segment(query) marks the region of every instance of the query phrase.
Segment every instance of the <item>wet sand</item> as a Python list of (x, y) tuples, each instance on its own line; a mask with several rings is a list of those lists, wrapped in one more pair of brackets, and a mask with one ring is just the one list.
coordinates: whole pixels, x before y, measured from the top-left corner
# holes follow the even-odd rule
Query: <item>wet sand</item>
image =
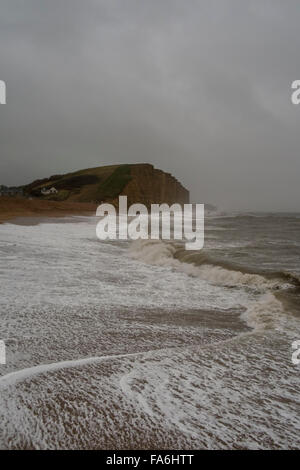
[[(177, 252), (158, 240), (156, 244), (97, 240), (95, 234), (95, 221), (93, 217), (40, 218), (36, 215), (28, 218), (21, 217), (0, 227), (1, 271), (0, 336), (6, 343), (7, 363), (0, 368), (0, 449), (183, 449), (299, 449), (299, 371), (291, 359), (291, 345), (299, 333), (299, 318), (280, 302), (279, 295), (293, 300), (295, 307), (299, 304), (296, 288), (280, 275), (282, 269), (293, 270), (293, 256), (298, 254), (300, 219), (285, 220), (270, 217), (248, 222), (244, 217), (209, 220), (205, 256), (195, 253), (192, 266), (186, 263), (188, 253)], [(240, 260), (243, 254), (245, 272), (224, 269), (224, 260)], [(248, 268), (270, 267), (278, 277), (247, 273)], [(280, 246), (283, 237), (290, 242), (287, 251)], [(267, 241), (256, 240), (257, 232), (268, 236)], [(221, 249), (223, 254), (220, 265), (216, 265)], [(19, 223), (36, 223), (22, 228)], [(262, 264), (261, 252), (268, 254)], [(211, 259), (215, 264), (205, 264)]]

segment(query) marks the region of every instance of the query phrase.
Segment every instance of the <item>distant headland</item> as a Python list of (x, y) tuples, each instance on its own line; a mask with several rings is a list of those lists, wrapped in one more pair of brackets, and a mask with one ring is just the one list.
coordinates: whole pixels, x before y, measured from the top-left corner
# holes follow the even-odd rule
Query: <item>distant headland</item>
[[(65, 213), (84, 212), (92, 212), (101, 202), (108, 202), (113, 204), (117, 207), (120, 194), (128, 197), (128, 204), (141, 203), (146, 205), (166, 203), (171, 204), (175, 203), (184, 204), (189, 203), (189, 191), (173, 176), (147, 163), (103, 166), (81, 170), (65, 174), (55, 175), (45, 178), (36, 180), (29, 184), (17, 187), (0, 186), (0, 220), (23, 215), (51, 215), (51, 211), (56, 215), (61, 215)], [(9, 212), (11, 216), (7, 217)]]
[(113, 203), (117, 203), (119, 195), (127, 195), (129, 204), (137, 202), (142, 203), (148, 206), (153, 203), (177, 203), (184, 204), (189, 202), (189, 193), (176, 178), (150, 164), (129, 164), (104, 166), (80, 170), (75, 172), (59, 175), (54, 175), (47, 178), (36, 180), (27, 185), (9, 188), (0, 185), (0, 196), (20, 196), (36, 198), (44, 200), (78, 202), (100, 203), (106, 201)]

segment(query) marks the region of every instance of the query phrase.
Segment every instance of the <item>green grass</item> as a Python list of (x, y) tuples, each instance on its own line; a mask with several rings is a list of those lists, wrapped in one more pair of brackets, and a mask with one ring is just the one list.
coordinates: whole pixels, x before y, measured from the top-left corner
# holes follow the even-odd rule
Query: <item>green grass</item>
[(113, 199), (119, 195), (132, 178), (131, 175), (131, 169), (130, 165), (121, 165), (115, 169), (113, 173), (104, 181), (99, 185), (98, 189), (98, 193), (97, 195), (99, 200)]
[(58, 190), (60, 191), (56, 194), (50, 195), (43, 198), (46, 199), (56, 201), (63, 201), (67, 200), (70, 195), (70, 191), (68, 190)]
[[(42, 197), (43, 199), (60, 200), (62, 201), (70, 198), (75, 201), (86, 202), (98, 202), (115, 198), (120, 194), (131, 179), (131, 165), (126, 164), (122, 165), (110, 165), (86, 169), (73, 172), (63, 175), (55, 175), (49, 178), (37, 180), (26, 186), (24, 186), (24, 190), (33, 197)], [(44, 187), (52, 187), (53, 185), (59, 192), (57, 195), (41, 196), (41, 189)]]

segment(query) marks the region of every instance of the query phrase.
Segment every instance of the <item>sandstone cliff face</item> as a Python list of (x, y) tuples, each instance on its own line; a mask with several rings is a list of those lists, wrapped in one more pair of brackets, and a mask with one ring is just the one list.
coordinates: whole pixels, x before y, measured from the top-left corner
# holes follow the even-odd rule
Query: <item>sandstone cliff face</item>
[[(131, 179), (122, 192), (121, 195), (126, 195), (128, 198), (128, 205), (135, 203), (141, 203), (147, 206), (157, 203), (166, 203), (170, 205), (174, 203), (184, 204), (189, 203), (189, 191), (182, 186), (171, 174), (155, 168), (150, 164), (134, 164), (129, 166), (131, 167)], [(117, 203), (119, 199), (115, 198), (114, 202)]]

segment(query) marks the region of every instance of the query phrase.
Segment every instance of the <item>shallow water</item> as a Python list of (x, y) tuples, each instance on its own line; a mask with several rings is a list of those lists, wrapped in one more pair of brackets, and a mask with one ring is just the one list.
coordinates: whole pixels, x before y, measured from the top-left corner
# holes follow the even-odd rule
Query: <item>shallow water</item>
[(95, 238), (95, 218), (81, 217), (48, 220), (34, 226), (7, 224), (0, 226), (0, 278), (1, 286), (0, 309), (0, 338), (5, 340), (7, 348), (7, 364), (0, 367), (0, 448), (116, 448), (175, 448), (299, 448), (299, 416), (300, 366), (291, 364), (292, 341), (300, 339), (299, 301), (300, 247), (300, 219), (297, 214), (229, 215), (210, 217), (206, 221), (205, 249), (198, 253), (187, 252), (178, 244), (159, 242), (101, 242)]

